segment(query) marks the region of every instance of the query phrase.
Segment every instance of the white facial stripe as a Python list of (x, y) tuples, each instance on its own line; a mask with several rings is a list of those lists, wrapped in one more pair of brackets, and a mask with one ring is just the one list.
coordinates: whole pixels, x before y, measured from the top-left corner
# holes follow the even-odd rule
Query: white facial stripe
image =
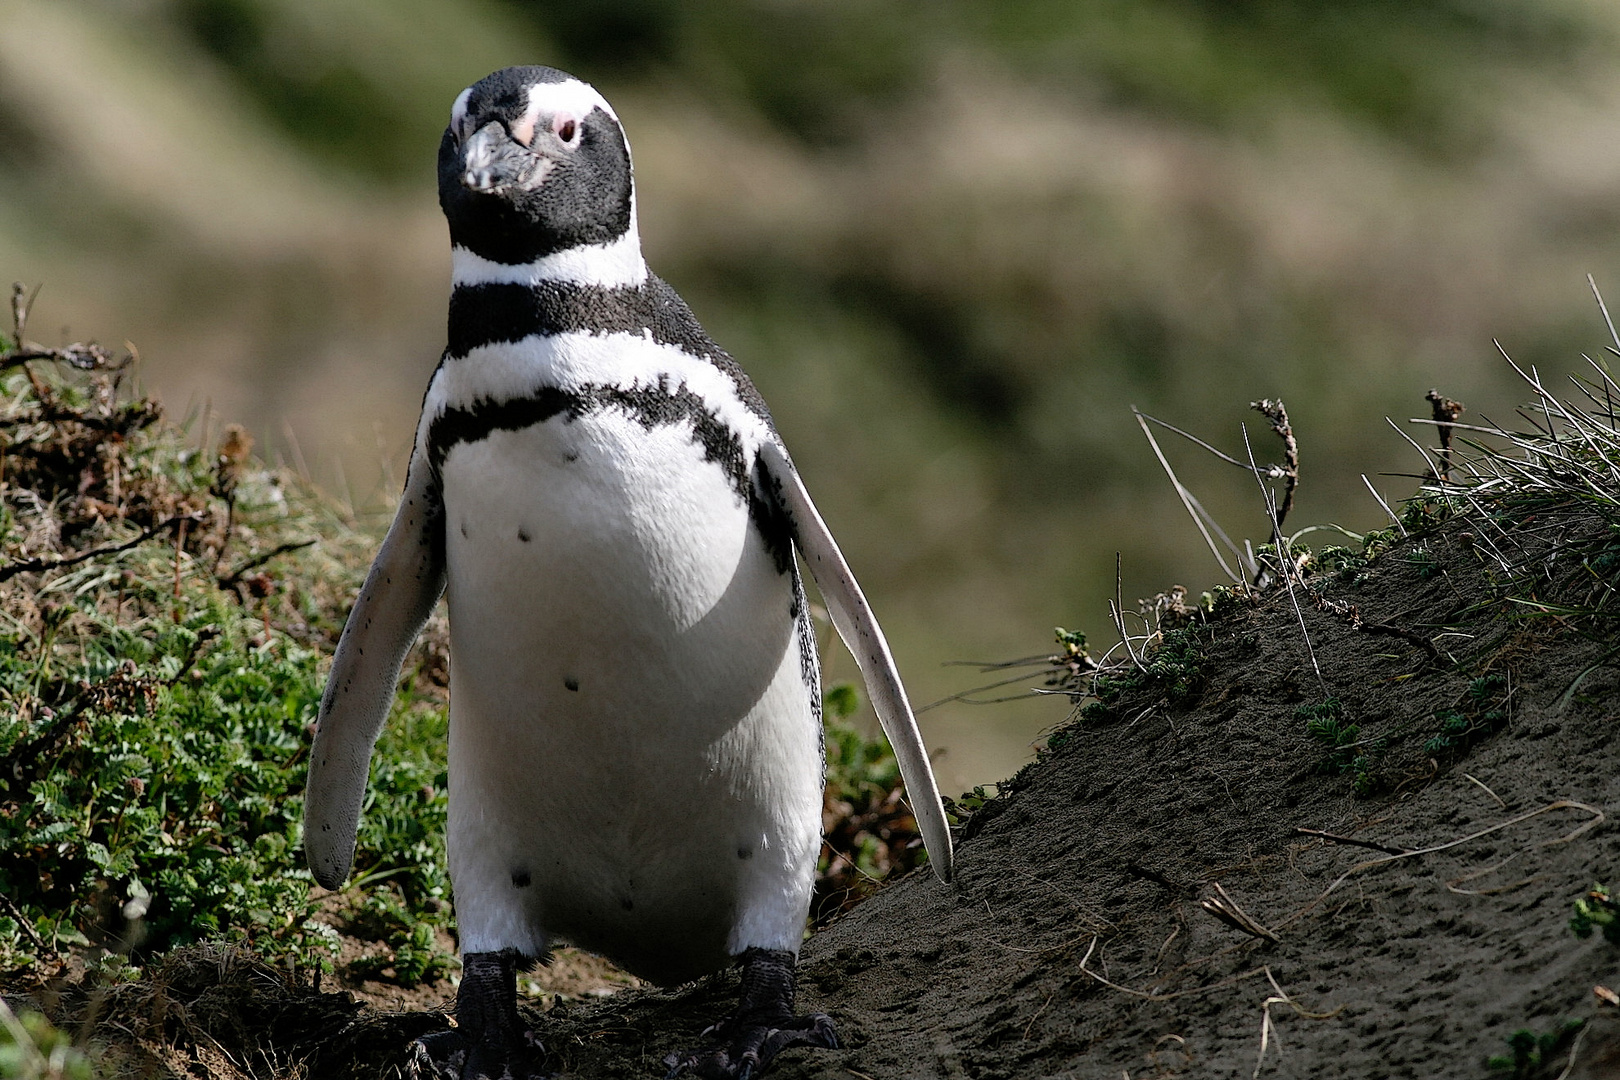
[(529, 89), (529, 104), (521, 122), (532, 131), (541, 115), (551, 115), (561, 111), (569, 112), (578, 120), (583, 121), (593, 109), (600, 108), (618, 123), (618, 117), (604, 97), (590, 85), (574, 79), (556, 83), (537, 83)]
[(452, 249), (453, 285), (526, 284), (549, 281), (606, 287), (637, 285), (647, 280), (648, 271), (641, 252), (634, 213), (630, 225), (622, 236), (608, 243), (575, 247), (546, 256), (530, 263), (513, 265), (498, 263), (484, 258), (465, 248), (457, 246)]
[(544, 385), (574, 390), (587, 385), (654, 386), (665, 376), (673, 388), (683, 385), (699, 396), (720, 422), (739, 435), (747, 461), (771, 436), (765, 422), (740, 400), (734, 380), (714, 365), (675, 346), (654, 341), (650, 336), (625, 333), (605, 334), (569, 333), (552, 336), (534, 335), (514, 343), (501, 343), (475, 348), (466, 357), (447, 361), (434, 378), (423, 415), (421, 432), (424, 436), (431, 419), (448, 408), (470, 405), (481, 400), (504, 401), (528, 396)]
[(461, 128), (466, 118), (468, 101), (473, 88), (469, 87), (461, 92), (455, 100), (451, 111), (450, 126), (451, 130), (455, 132), (458, 138), (462, 135)]

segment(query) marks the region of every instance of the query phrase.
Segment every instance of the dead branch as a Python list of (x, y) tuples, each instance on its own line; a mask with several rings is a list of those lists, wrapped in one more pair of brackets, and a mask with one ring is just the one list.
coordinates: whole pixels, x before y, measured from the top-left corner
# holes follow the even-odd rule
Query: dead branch
[(81, 371), (120, 371), (129, 361), (129, 355), (115, 361), (113, 352), (91, 341), (90, 343), (74, 343), (58, 348), (47, 347), (35, 344), (20, 344), (15, 348), (0, 354), (0, 370), (16, 367), (34, 360), (46, 360), (62, 363)]
[(1431, 471), (1429, 479), (1436, 482), (1450, 483), (1453, 426), (1465, 410), (1463, 403), (1444, 397), (1437, 389), (1431, 389), (1425, 396), (1432, 406), (1433, 420), (1436, 423), (1441, 445), (1438, 452), (1439, 466), (1438, 471)]
[(22, 573), (43, 571), (77, 564), (100, 556), (127, 551), (171, 528), (191, 522), (200, 522), (203, 518), (197, 514), (175, 515), (147, 528), (134, 538), (124, 543), (96, 548), (69, 556), (42, 556), (30, 559), (18, 560), (0, 566), (0, 583)]
[(1590, 817), (1565, 834), (1531, 847), (1548, 847), (1571, 842), (1606, 821), (1606, 814), (1597, 807), (1571, 799), (1561, 799), (1450, 841), (1424, 848), (1412, 849), (1357, 863), (1341, 874), (1318, 896), (1278, 925), (1287, 926), (1306, 916), (1351, 877), (1365, 870), (1403, 860), (1447, 851), (1546, 814), (1563, 810), (1574, 810), (1587, 813)]
[(30, 922), (18, 908), (11, 899), (4, 894), (0, 892), (0, 901), (23, 933), (34, 944), (35, 948), (54, 957), (59, 958), (59, 953), (41, 939)]
[(1435, 664), (1442, 664), (1442, 655), (1430, 639), (1419, 633), (1387, 622), (1370, 623), (1365, 620), (1356, 605), (1313, 594), (1316, 606), (1320, 609), (1345, 619), (1352, 628), (1365, 633), (1396, 637), (1423, 650)]
[(1284, 404), (1280, 399), (1263, 399), (1252, 403), (1250, 407), (1267, 418), (1275, 434), (1281, 439), (1284, 449), (1284, 464), (1279, 468), (1284, 482), (1284, 493), (1275, 515), (1278, 531), (1292, 508), (1299, 475), (1298, 446)]

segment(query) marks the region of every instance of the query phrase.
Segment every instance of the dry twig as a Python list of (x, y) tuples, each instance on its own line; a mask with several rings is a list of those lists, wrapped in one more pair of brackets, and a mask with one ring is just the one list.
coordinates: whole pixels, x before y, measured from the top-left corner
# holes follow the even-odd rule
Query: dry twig
[(0, 567), (0, 583), (21, 573), (42, 571), (73, 565), (100, 556), (129, 550), (171, 528), (191, 522), (202, 521), (201, 516), (196, 514), (180, 514), (168, 518), (144, 530), (138, 536), (124, 543), (96, 548), (70, 556), (42, 556), (30, 559), (16, 560)]
[(1266, 973), (1266, 968), (1256, 968), (1207, 985), (1164, 994), (1138, 990), (1115, 983), (1086, 966), (1100, 939), (1098, 935), (1094, 935), (1078, 966), (1080, 971), (1102, 985), (1129, 996), (1152, 1002), (1163, 1002), (1205, 993), (1226, 987)]
[[(1249, 407), (1267, 417), (1273, 431), (1281, 439), (1284, 449), (1284, 465), (1271, 469), (1271, 475), (1276, 476), (1279, 471), (1284, 483), (1283, 497), (1274, 514), (1276, 528), (1280, 530), (1292, 507), (1299, 477), (1298, 446), (1283, 402), (1279, 399), (1263, 399), (1252, 403)], [(1251, 450), (1251, 468), (1253, 463)]]
[(1450, 483), (1453, 426), (1465, 410), (1464, 404), (1445, 397), (1436, 389), (1431, 389), (1425, 396), (1432, 406), (1433, 419), (1436, 424), (1441, 445), (1438, 451), (1439, 469), (1431, 472), (1429, 479), (1436, 482)]
[(1218, 882), (1211, 882), (1215, 895), (1200, 899), (1200, 907), (1226, 925), (1255, 937), (1278, 943), (1280, 939), (1276, 934), (1243, 911)]
[(1409, 854), (1411, 849), (1398, 848), (1376, 842), (1354, 838), (1303, 827), (1295, 827), (1294, 834), (1316, 837), (1333, 843), (1366, 848), (1397, 856)]

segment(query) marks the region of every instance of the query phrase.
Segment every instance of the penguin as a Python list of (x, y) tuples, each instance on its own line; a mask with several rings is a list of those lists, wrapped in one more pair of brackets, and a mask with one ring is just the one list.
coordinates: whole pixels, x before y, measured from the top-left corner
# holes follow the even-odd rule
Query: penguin
[(739, 1008), (707, 1032), (718, 1044), (668, 1055), (668, 1076), (755, 1078), (787, 1046), (838, 1047), (829, 1017), (794, 1013), (794, 974), (819, 852), (824, 775), (819, 662), (799, 561), (813, 574), (835, 628), (852, 653), (898, 760), (935, 874), (951, 879), (952, 843), (928, 757), (885, 637), (748, 377), (642, 258), (629, 147), (615, 110), (591, 85), (549, 67), (498, 70), (458, 95), (438, 151), (439, 196), (452, 242), (447, 346), (427, 388), (399, 508), (344, 626), (320, 708), (305, 796), (305, 852), (317, 883), (337, 889), (349, 875), (371, 753), (389, 710), (404, 656), (442, 594), (448, 597), (451, 639), (448, 852), (463, 969), (453, 1028), (412, 1045), (417, 1074), (461, 1078), (541, 1076), (544, 1050), (517, 1013), (515, 975), (562, 940), (601, 954), (650, 982), (671, 985), (741, 964)]

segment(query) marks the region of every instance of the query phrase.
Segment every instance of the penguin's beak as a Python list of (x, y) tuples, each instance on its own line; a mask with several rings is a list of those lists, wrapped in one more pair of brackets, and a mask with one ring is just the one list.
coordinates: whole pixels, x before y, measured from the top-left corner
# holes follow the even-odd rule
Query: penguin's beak
[(461, 183), (471, 191), (481, 193), (497, 193), (511, 187), (533, 188), (539, 185), (554, 165), (552, 161), (517, 142), (498, 121), (491, 121), (465, 140), (461, 148)]

